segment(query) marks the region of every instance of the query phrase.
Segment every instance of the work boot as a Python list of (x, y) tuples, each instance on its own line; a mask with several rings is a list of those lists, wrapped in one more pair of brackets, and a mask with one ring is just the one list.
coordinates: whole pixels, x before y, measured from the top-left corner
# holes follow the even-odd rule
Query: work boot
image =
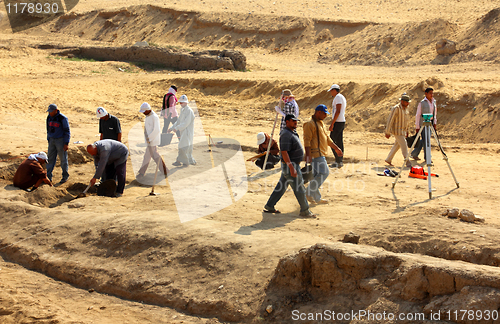
[(308, 210), (301, 212), (300, 212), (299, 216), (306, 218), (316, 218), (317, 216), (317, 215), (311, 212), (309, 208)]

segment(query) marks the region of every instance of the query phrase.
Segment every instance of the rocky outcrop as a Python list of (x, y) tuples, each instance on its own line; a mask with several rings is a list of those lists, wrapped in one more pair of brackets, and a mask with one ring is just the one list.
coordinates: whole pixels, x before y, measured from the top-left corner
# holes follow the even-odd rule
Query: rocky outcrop
[[(307, 309), (308, 304), (322, 304), (321, 308), (344, 312), (377, 308), (397, 312), (406, 309), (421, 312), (428, 319), (431, 314), (440, 311), (443, 319), (443, 312), (464, 309), (498, 310), (500, 306), (500, 268), (487, 266), (466, 264), (459, 261), (452, 261), (420, 255), (391, 253), (376, 247), (337, 243), (332, 244), (318, 244), (281, 259), (267, 288), (267, 298), (263, 304), (263, 315), (277, 322), (290, 320), (291, 309)], [(264, 309), (267, 305), (273, 305), (273, 314), (266, 315)]]
[(81, 47), (64, 51), (59, 55), (72, 55), (84, 58), (107, 61), (144, 62), (178, 70), (216, 70), (220, 69), (231, 70), (246, 70), (246, 58), (241, 52), (232, 50), (215, 50), (199, 52), (184, 52), (150, 46), (132, 46), (130, 47)]

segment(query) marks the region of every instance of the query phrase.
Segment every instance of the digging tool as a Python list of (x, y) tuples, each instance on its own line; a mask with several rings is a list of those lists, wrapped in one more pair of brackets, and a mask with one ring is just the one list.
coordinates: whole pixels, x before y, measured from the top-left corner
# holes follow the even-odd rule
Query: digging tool
[(154, 187), (156, 182), (158, 169), (159, 169), (159, 164), (160, 160), (157, 164), (156, 162), (156, 169), (154, 179), (152, 186), (151, 192), (148, 194), (151, 196), (157, 196), (158, 194), (154, 192)]
[[(278, 118), (279, 113), (277, 112), (276, 114), (274, 123), (267, 149), (264, 161), (263, 167), (263, 171), (265, 171), (266, 170), (267, 162), (271, 146), (272, 146), (273, 137), (275, 128)], [(280, 107), (281, 110), (282, 106), (283, 95), (284, 91), (282, 91), (282, 93), (280, 97), (280, 100), (278, 104)]]
[(91, 185), (90, 183), (89, 183), (85, 190), (82, 193), (78, 194), (77, 198), (81, 198), (86, 197), (86, 194), (89, 189), (90, 189)]

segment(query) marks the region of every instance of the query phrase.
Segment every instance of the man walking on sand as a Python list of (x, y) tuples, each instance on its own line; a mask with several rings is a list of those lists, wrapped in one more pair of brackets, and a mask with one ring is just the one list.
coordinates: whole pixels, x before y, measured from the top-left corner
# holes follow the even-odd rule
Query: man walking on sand
[(168, 173), (168, 169), (162, 157), (158, 152), (157, 148), (160, 143), (160, 123), (158, 115), (153, 111), (148, 103), (144, 102), (141, 106), (139, 112), (144, 114), (146, 116), (145, 121), (144, 131), (145, 139), (147, 146), (141, 167), (136, 178), (137, 180), (141, 180), (144, 177), (150, 161), (152, 157), (154, 160), (161, 169), (165, 177), (166, 177)]
[(50, 104), (47, 111), (48, 115), (46, 121), (48, 148), (48, 157), (49, 161), (47, 165), (47, 176), (50, 181), (52, 181), (52, 173), (56, 163), (57, 156), (59, 157), (62, 170), (62, 178), (60, 182), (61, 184), (66, 182), (69, 178), (68, 167), (68, 147), (70, 139), (70, 128), (68, 118), (60, 112), (55, 104)]
[[(395, 138), (395, 142), (385, 161), (388, 165), (393, 166), (392, 161), (397, 151), (401, 148), (401, 151), (405, 161), (408, 155), (407, 143), (405, 137), (408, 137), (409, 117), (409, 113), (407, 108), (411, 101), (409, 96), (405, 93), (400, 97), (400, 103), (392, 108), (387, 124), (385, 131), (385, 137), (390, 138), (391, 133)], [(407, 161), (406, 167), (411, 167), (411, 162)]]
[(299, 136), (296, 132), (298, 118), (291, 114), (285, 116), (286, 127), (280, 134), (280, 144), (282, 160), (281, 159), (282, 174), (272, 194), (264, 207), (264, 212), (271, 213), (281, 213), (275, 207), (276, 203), (279, 201), (286, 191), (288, 185), (290, 185), (300, 205), (300, 216), (310, 218), (314, 218), (317, 216), (311, 212), (306, 197), (302, 174), (299, 163), (303, 160), (304, 153)]
[[(430, 87), (425, 90), (425, 98), (418, 104), (416, 114), (416, 133), (418, 133), (420, 129), (423, 125), (423, 114), (433, 114), (431, 121), (434, 128), (436, 131), (437, 117), (437, 110), (436, 101), (433, 97), (433, 88)], [(418, 156), (426, 140), (426, 136), (424, 130), (421, 134), (421, 141), (416, 145), (414, 149), (411, 153), (411, 157), (416, 160), (420, 160)], [(424, 148), (424, 158), (426, 157), (426, 153)]]
[(181, 112), (179, 118), (172, 126), (168, 131), (169, 132), (173, 131), (179, 133), (180, 131), (180, 137), (178, 147), (178, 155), (176, 161), (172, 164), (175, 166), (180, 166), (182, 165), (187, 166), (192, 165), (196, 165), (196, 161), (192, 155), (193, 151), (194, 137), (194, 124), (195, 116), (193, 110), (189, 107), (188, 103), (188, 99), (186, 95), (182, 95), (179, 99), (179, 102), (181, 106)]
[[(345, 118), (346, 100), (344, 96), (340, 92), (340, 88), (338, 84), (333, 84), (328, 91), (334, 98), (332, 104), (332, 120), (331, 124), (329, 128), (330, 136), (332, 140), (343, 153), (344, 151), (343, 137), (343, 133), (345, 126)], [(336, 151), (332, 148), (333, 153), (335, 157), (335, 163), (332, 164), (332, 167), (337, 168), (341, 168), (343, 165), (343, 156), (339, 156)]]
[(304, 124), (303, 128), (304, 138), (304, 143), (306, 154), (306, 163), (311, 163), (313, 171), (314, 178), (310, 181), (309, 185), (306, 189), (306, 199), (312, 204), (325, 204), (329, 202), (321, 197), (322, 197), (319, 189), (329, 175), (329, 169), (326, 160), (326, 156), (328, 153), (328, 145), (336, 152), (338, 156), (342, 157), (343, 153), (335, 143), (328, 136), (324, 126), (323, 121), (329, 113), (326, 105), (320, 104), (315, 108), (315, 112), (310, 121)]

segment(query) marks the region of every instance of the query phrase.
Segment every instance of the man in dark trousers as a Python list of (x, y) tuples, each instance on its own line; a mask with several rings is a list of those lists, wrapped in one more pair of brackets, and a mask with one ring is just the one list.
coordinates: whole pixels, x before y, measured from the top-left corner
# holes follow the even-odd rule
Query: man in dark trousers
[(31, 154), (18, 168), (14, 176), (13, 183), (14, 186), (25, 190), (29, 190), (28, 188), (32, 187), (31, 190), (38, 188), (42, 183), (42, 182), (52, 186), (51, 181), (47, 177), (46, 172), (43, 168), (43, 165), (48, 162), (48, 158), (45, 152), (41, 152), (37, 154)]
[[(338, 84), (333, 84), (328, 91), (334, 99), (332, 103), (332, 120), (331, 124), (329, 128), (330, 132), (330, 136), (332, 140), (338, 147), (343, 153), (344, 151), (343, 134), (345, 126), (345, 121), (346, 99), (340, 92), (340, 88)], [(331, 167), (340, 168), (343, 166), (343, 156), (339, 156), (336, 151), (332, 147), (332, 151), (335, 157), (335, 164), (334, 162)]]
[(306, 196), (303, 179), (299, 163), (304, 159), (304, 151), (299, 136), (296, 131), (298, 118), (291, 114), (287, 114), (285, 118), (286, 127), (281, 131), (280, 136), (281, 159), (282, 173), (279, 181), (264, 208), (264, 212), (273, 213), (281, 213), (275, 207), (276, 203), (280, 200), (290, 184), (300, 206), (300, 216), (305, 217), (314, 218), (317, 216), (310, 211)]
[(96, 113), (96, 114), (99, 119), (99, 126), (100, 140), (106, 139), (110, 139), (115, 140), (121, 143), (122, 134), (120, 122), (117, 117), (110, 114), (102, 107), (98, 107)]
[(48, 147), (48, 157), (49, 161), (47, 165), (47, 178), (52, 181), (52, 173), (56, 163), (57, 156), (59, 156), (62, 172), (62, 178), (60, 182), (61, 184), (66, 182), (69, 178), (68, 167), (68, 156), (67, 152), (70, 139), (70, 129), (68, 119), (65, 115), (61, 114), (58, 108), (55, 104), (50, 104), (47, 111), (49, 113), (46, 120)]
[(126, 164), (129, 153), (128, 148), (123, 143), (113, 140), (107, 139), (98, 141), (93, 144), (87, 146), (87, 152), (93, 156), (96, 169), (96, 171), (93, 177), (90, 181), (91, 186), (95, 185), (95, 182), (105, 174), (106, 174), (106, 179), (117, 179), (116, 197), (121, 197), (123, 194), (126, 178)]

